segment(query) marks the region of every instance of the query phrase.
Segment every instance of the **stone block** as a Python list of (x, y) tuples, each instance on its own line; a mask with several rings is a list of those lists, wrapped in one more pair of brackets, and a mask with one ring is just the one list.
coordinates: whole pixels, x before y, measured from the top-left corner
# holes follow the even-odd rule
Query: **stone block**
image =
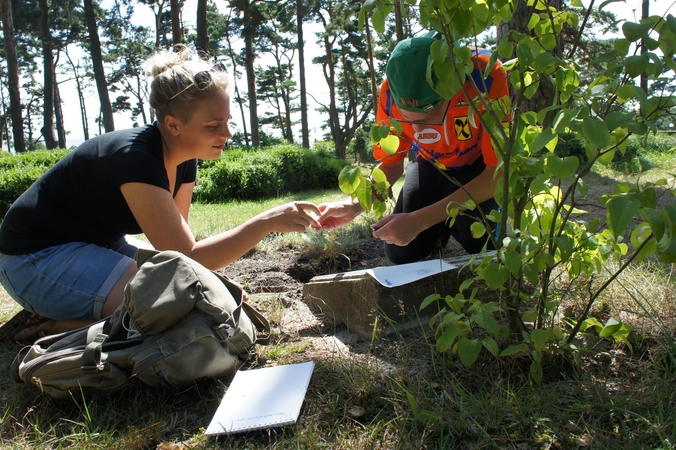
[(466, 264), (478, 255), (466, 255), (443, 260), (456, 267), (440, 273), (434, 274), (410, 283), (394, 287), (383, 286), (365, 270), (317, 276), (303, 286), (303, 297), (304, 301), (317, 307), (329, 320), (333, 320), (335, 324), (343, 324), (359, 335), (369, 339), (374, 335), (409, 329), (422, 326), (427, 327), (427, 322), (438, 310), (431, 305), (422, 311), (419, 310), (420, 305), (427, 296), (436, 293), (443, 295), (453, 295), (457, 293), (461, 284), (473, 274)]

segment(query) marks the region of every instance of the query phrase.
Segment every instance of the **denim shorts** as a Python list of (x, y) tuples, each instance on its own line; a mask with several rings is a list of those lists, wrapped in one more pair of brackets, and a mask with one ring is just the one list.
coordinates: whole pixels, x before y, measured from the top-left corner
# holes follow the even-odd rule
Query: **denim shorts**
[(0, 282), (10, 296), (25, 309), (34, 313), (57, 320), (76, 319), (101, 319), (103, 307), (106, 297), (130, 264), (135, 263), (134, 258), (138, 247), (128, 243), (125, 239), (121, 239), (113, 248), (105, 248), (90, 244), (75, 242), (48, 248), (34, 253), (23, 255), (0, 255)]

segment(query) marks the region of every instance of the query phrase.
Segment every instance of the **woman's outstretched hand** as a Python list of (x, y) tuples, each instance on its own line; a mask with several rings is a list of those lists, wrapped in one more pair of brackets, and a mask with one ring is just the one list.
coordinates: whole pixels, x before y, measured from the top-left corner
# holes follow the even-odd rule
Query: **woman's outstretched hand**
[(309, 227), (318, 228), (320, 226), (316, 219), (309, 212), (318, 217), (321, 213), (318, 207), (311, 202), (295, 201), (275, 207), (262, 214), (263, 218), (269, 222), (271, 226), (271, 231), (278, 232), (303, 232)]

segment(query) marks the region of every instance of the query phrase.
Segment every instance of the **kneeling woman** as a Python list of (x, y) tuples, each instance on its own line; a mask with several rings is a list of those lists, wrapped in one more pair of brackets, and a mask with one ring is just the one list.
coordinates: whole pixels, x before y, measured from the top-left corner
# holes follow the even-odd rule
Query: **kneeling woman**
[(136, 272), (134, 256), (138, 248), (126, 241), (125, 235), (143, 233), (155, 249), (179, 251), (211, 269), (219, 269), (238, 259), (271, 232), (303, 232), (309, 225), (319, 225), (306, 211), (320, 213), (315, 205), (307, 202), (293, 202), (279, 206), (258, 215), (234, 229), (196, 242), (188, 224), (188, 214), (195, 183), (198, 159), (211, 160), (218, 158), (232, 135), (228, 123), (230, 116), (230, 78), (223, 64), (212, 65), (196, 57), (186, 47), (175, 50), (159, 52), (148, 61), (153, 78), (150, 94), (150, 105), (156, 111), (157, 123), (111, 132), (88, 140), (60, 161), (34, 184), (12, 205), (0, 227), (0, 282), (12, 298), (24, 308), (24, 312), (3, 326), (4, 334), (11, 339), (25, 340), (82, 326), (111, 314), (123, 302), (125, 285)]

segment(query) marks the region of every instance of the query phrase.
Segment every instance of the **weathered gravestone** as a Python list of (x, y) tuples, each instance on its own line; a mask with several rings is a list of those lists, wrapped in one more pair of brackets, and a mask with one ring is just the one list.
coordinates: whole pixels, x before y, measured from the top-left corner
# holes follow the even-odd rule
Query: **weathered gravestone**
[(430, 318), (440, 310), (432, 305), (421, 311), (419, 309), (421, 303), (430, 294), (438, 293), (443, 296), (456, 294), (461, 284), (472, 275), (468, 263), (478, 255), (468, 255), (444, 259), (452, 268), (400, 286), (390, 287), (385, 286), (378, 281), (366, 270), (362, 270), (314, 277), (303, 286), (303, 297), (305, 301), (314, 305), (330, 320), (337, 324), (343, 324), (362, 337), (371, 338), (375, 333), (379, 334), (416, 327), (425, 326)]

